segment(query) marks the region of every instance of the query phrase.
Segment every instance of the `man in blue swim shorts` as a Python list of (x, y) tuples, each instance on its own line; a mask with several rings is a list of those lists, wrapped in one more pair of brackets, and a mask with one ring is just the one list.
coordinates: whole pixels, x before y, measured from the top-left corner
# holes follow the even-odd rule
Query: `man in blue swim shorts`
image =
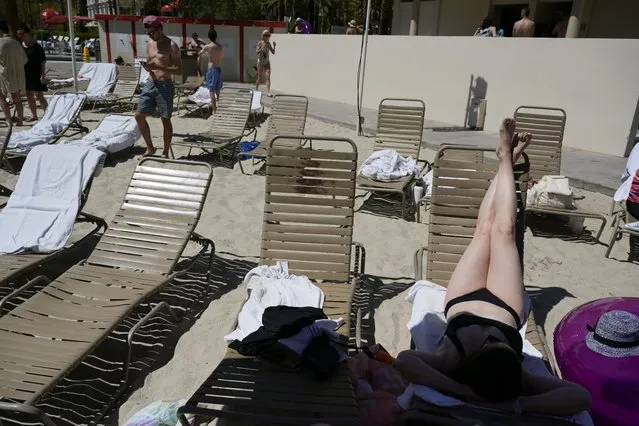
[(144, 28), (150, 39), (147, 45), (147, 61), (142, 64), (149, 73), (151, 77), (141, 89), (137, 111), (135, 115), (141, 134), (147, 146), (144, 156), (150, 156), (156, 153), (151, 137), (147, 116), (159, 117), (163, 125), (163, 136), (164, 144), (162, 156), (168, 159), (173, 132), (171, 117), (173, 108), (174, 86), (172, 78), (174, 74), (181, 74), (181, 60), (179, 46), (164, 34), (161, 20), (155, 16), (146, 16), (143, 21)]
[(215, 114), (217, 107), (217, 98), (219, 95), (223, 85), (222, 70), (220, 67), (224, 54), (222, 45), (217, 42), (217, 31), (213, 28), (209, 30), (208, 36), (210, 40), (210, 43), (204, 46), (198, 55), (198, 69), (201, 69), (200, 64), (206, 54), (208, 57), (208, 66), (205, 80), (207, 87), (210, 92), (212, 113)]

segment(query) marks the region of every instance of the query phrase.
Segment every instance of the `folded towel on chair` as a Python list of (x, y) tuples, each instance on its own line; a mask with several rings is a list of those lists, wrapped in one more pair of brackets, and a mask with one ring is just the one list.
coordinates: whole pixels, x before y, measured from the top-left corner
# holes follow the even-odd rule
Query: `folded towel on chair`
[(116, 64), (106, 63), (100, 63), (102, 64), (97, 64), (98, 66), (93, 74), (90, 82), (85, 93), (88, 100), (97, 100), (106, 96), (116, 81), (118, 70)]
[(266, 308), (273, 306), (306, 307), (323, 308), (324, 293), (305, 276), (297, 276), (289, 274), (287, 262), (277, 262), (277, 265), (269, 267), (264, 265), (252, 269), (245, 278), (243, 283), (247, 283), (248, 297), (238, 316), (238, 325), (236, 330), (224, 337), (227, 342), (237, 340), (241, 341), (247, 336), (262, 326), (262, 317)]
[(417, 166), (417, 161), (411, 155), (407, 158), (403, 157), (395, 150), (387, 149), (373, 152), (369, 158), (365, 160), (360, 169), (360, 174), (365, 177), (376, 180), (383, 181), (387, 181), (396, 180), (406, 176), (421, 173), (421, 166)]
[(103, 152), (112, 153), (121, 151), (134, 145), (136, 141), (140, 138), (140, 132), (136, 121), (133, 116), (116, 115), (109, 115), (103, 119), (99, 126), (81, 139), (74, 141), (63, 141), (63, 143), (69, 146), (90, 146)]
[[(446, 327), (446, 322), (444, 314), (444, 304), (446, 292), (445, 288), (428, 281), (419, 281), (409, 289), (407, 300), (413, 304), (411, 318), (407, 325), (417, 350), (432, 352), (437, 348), (443, 338)], [(458, 399), (443, 394), (427, 386), (411, 384), (403, 395), (398, 398), (399, 405), (405, 409), (409, 409), (413, 398), (417, 397), (436, 405), (444, 407), (453, 407), (467, 404)], [(523, 365), (525, 369), (533, 373), (543, 375), (551, 375), (543, 361), (542, 355), (525, 337), (528, 317), (526, 317), (520, 333), (524, 342), (523, 350), (524, 358)], [(587, 413), (583, 413), (570, 419), (576, 423), (585, 426), (592, 426), (592, 421)], [(530, 312), (530, 299), (526, 296), (525, 311)]]
[(27, 157), (14, 191), (0, 215), (0, 253), (11, 253), (34, 252), (47, 253), (63, 248), (71, 235), (81, 202), (83, 192), (104, 157), (103, 153), (90, 147), (54, 146), (45, 145), (34, 148)]

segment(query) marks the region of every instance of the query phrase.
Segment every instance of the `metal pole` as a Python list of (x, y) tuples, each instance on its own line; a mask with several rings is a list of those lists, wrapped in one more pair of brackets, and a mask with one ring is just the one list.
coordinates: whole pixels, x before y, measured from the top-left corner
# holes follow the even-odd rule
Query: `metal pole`
[(76, 67), (75, 48), (75, 41), (74, 43), (75, 36), (72, 12), (72, 0), (66, 0), (69, 26), (69, 27), (71, 54), (72, 69), (73, 77), (73, 82), (74, 90), (77, 94), (78, 90), (77, 73)]
[[(364, 40), (364, 49), (363, 54), (361, 74), (360, 85), (359, 108), (360, 114), (361, 114), (363, 103), (364, 86), (365, 78), (365, 74), (367, 58), (368, 36), (370, 23), (371, 9), (371, 0), (368, 0), (367, 5), (366, 17), (365, 21)], [(358, 123), (357, 127), (358, 131), (358, 135), (363, 135), (363, 116), (358, 117)]]

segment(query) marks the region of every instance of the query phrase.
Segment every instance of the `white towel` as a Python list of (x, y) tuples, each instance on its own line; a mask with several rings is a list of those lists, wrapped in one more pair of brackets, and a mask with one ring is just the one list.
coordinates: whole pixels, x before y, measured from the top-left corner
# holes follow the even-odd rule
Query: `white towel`
[(118, 152), (134, 145), (140, 137), (139, 129), (133, 116), (115, 115), (110, 115), (105, 117), (97, 128), (79, 140), (69, 141), (63, 141), (66, 145), (75, 146), (90, 146), (103, 152), (112, 153)]
[[(409, 289), (407, 300), (413, 304), (411, 318), (407, 325), (410, 331), (417, 350), (429, 352), (434, 352), (444, 337), (446, 322), (444, 314), (444, 304), (446, 292), (445, 288), (428, 281), (419, 281)], [(444, 407), (451, 407), (465, 405), (466, 403), (453, 397), (445, 395), (432, 388), (426, 386), (411, 384), (404, 393), (398, 399), (398, 403), (402, 408), (407, 409), (411, 408), (413, 398), (418, 397), (430, 403)], [(522, 365), (527, 370), (538, 375), (551, 375), (542, 359), (542, 355), (525, 337), (528, 318), (526, 316), (520, 334), (524, 343), (523, 348), (524, 360)], [(592, 421), (588, 413), (584, 412), (569, 419), (583, 426), (592, 426)], [(530, 312), (530, 299), (526, 295), (525, 312)]]
[[(95, 72), (98, 67), (99, 63), (83, 63), (81, 68), (76, 77), (77, 81), (86, 81), (91, 80)], [(49, 79), (53, 83), (73, 83), (74, 79), (72, 76), (71, 78), (59, 79)]]
[(49, 104), (43, 117), (30, 129), (18, 132), (12, 134), (8, 144), (8, 149), (14, 149), (21, 152), (27, 152), (35, 146), (49, 143), (62, 131), (70, 124), (86, 97), (84, 94), (65, 94), (63, 95), (54, 95), (49, 100)]
[(117, 65), (110, 63), (98, 63), (97, 66), (85, 93), (88, 100), (97, 100), (106, 96), (111, 88), (114, 84), (117, 78)]
[(402, 157), (396, 150), (388, 149), (373, 152), (369, 158), (365, 160), (360, 169), (360, 174), (368, 178), (380, 181), (390, 181), (399, 179), (406, 176), (419, 174), (422, 166), (418, 166), (416, 160), (411, 155), (408, 158)]
[(200, 106), (210, 104), (211, 100), (210, 96), (210, 92), (207, 87), (200, 86), (196, 92), (188, 97), (189, 101), (190, 101)]
[(0, 215), (0, 253), (38, 252), (43, 253), (52, 252), (64, 247), (72, 232), (81, 201), (82, 193), (104, 156), (101, 152), (89, 147), (54, 146), (45, 145), (34, 148), (28, 155), (14, 191)]
[(244, 282), (248, 282), (248, 297), (239, 314), (237, 329), (223, 338), (227, 341), (242, 340), (262, 326), (262, 317), (266, 308), (272, 306), (310, 307), (323, 308), (324, 293), (305, 276), (296, 276), (288, 274), (288, 266), (286, 262), (278, 262), (275, 267), (260, 266), (255, 268), (246, 275)]
[(260, 112), (262, 109), (262, 100), (263, 92), (259, 91), (253, 91), (252, 101), (251, 108), (251, 112)]
[(636, 173), (639, 168), (639, 143), (637, 143), (632, 150), (621, 178), (622, 182), (621, 186), (619, 187), (614, 196), (614, 200), (618, 202), (626, 201), (629, 195), (632, 184), (633, 179)]

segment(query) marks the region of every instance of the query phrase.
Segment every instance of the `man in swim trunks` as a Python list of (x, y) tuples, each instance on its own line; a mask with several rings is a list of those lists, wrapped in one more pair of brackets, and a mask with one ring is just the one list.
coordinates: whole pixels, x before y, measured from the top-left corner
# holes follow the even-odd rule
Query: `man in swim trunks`
[(217, 102), (216, 97), (219, 97), (220, 91), (223, 85), (221, 62), (224, 56), (223, 48), (217, 41), (217, 31), (213, 28), (209, 30), (208, 36), (210, 40), (210, 43), (205, 45), (199, 53), (198, 56), (198, 70), (201, 69), (199, 64), (204, 56), (208, 54), (208, 66), (206, 76), (206, 84), (210, 92), (212, 113), (215, 114), (217, 107)]
[(181, 59), (178, 45), (164, 34), (162, 24), (159, 18), (155, 16), (146, 16), (143, 21), (144, 28), (150, 39), (147, 45), (147, 62), (141, 64), (150, 74), (150, 78), (141, 89), (137, 111), (135, 117), (147, 147), (145, 156), (154, 155), (156, 151), (151, 138), (150, 130), (147, 120), (148, 115), (161, 118), (163, 126), (163, 134), (164, 144), (162, 156), (168, 158), (173, 131), (171, 117), (173, 108), (174, 88), (172, 76), (176, 74), (181, 74)]

